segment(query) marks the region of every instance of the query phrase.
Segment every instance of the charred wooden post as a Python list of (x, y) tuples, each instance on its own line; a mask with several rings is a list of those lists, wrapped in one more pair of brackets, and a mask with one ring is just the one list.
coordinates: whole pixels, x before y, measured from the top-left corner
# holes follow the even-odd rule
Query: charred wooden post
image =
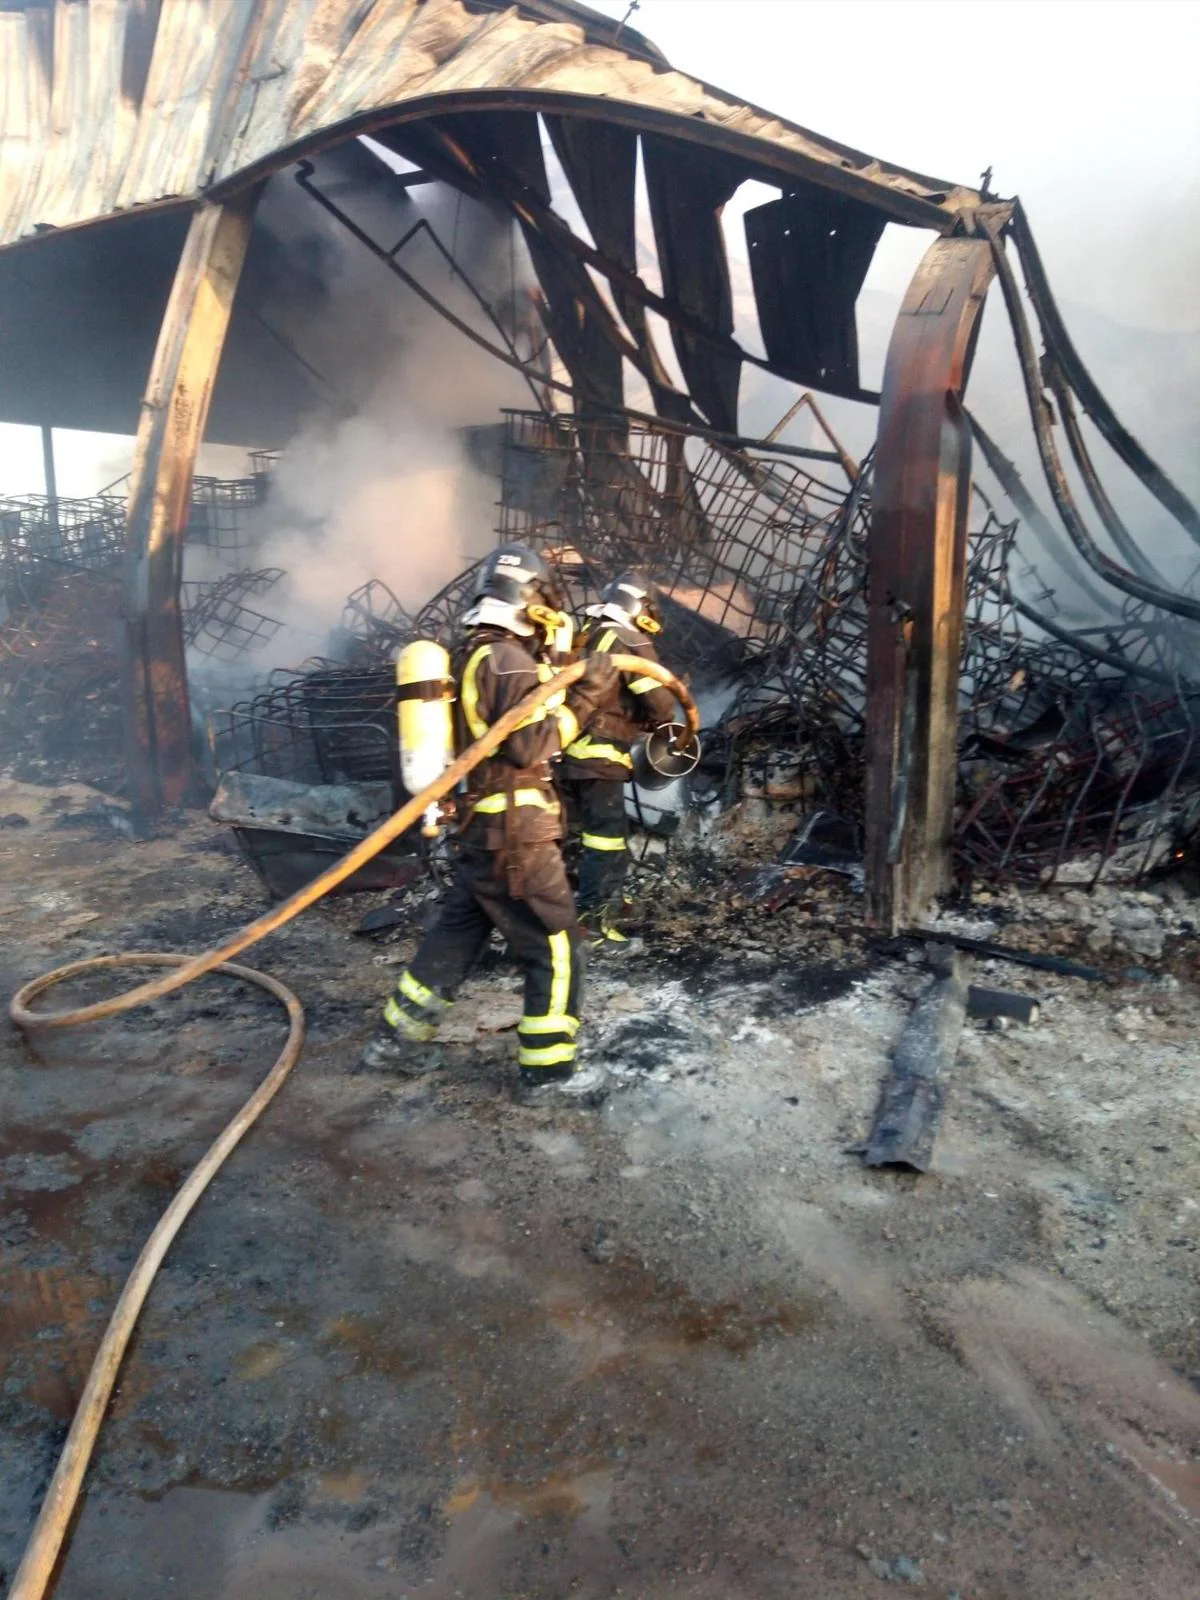
[(961, 405), (984, 300), (994, 269), (987, 240), (960, 237), (938, 240), (929, 248), (910, 284), (889, 345), (881, 401), (869, 546), (866, 790), (866, 882), (869, 915), (890, 932), (911, 923), (924, 904), (949, 887), (955, 775), (958, 674), (963, 622), (966, 530), (971, 436)]
[(192, 219), (162, 322), (140, 414), (127, 511), (126, 595), (122, 663), (126, 760), (136, 813), (143, 824), (186, 796), (192, 776), (191, 727), (180, 604), (183, 550), (196, 454), (204, 434), (212, 392), (252, 224), (256, 195), (247, 195), (220, 205), (202, 204)]
[(867, 1167), (896, 1166), (924, 1173), (930, 1166), (945, 1096), (944, 1078), (955, 1061), (967, 1007), (970, 958), (951, 947), (932, 947), (928, 954), (934, 976), (914, 1006), (895, 1050), (890, 1074), (883, 1084), (873, 1127), (862, 1156)]

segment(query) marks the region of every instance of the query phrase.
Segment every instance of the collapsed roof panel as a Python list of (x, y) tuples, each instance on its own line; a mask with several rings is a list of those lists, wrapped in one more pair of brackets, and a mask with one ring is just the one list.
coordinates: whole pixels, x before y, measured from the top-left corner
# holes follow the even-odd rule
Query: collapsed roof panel
[[(742, 182), (745, 170), (738, 163), (712, 156), (702, 162), (681, 141), (644, 135), (642, 142), (648, 193), (665, 299), (724, 340), (733, 339), (733, 308), (729, 271), (721, 225), (721, 210)], [(714, 428), (736, 434), (740, 362), (732, 353), (714, 348), (712, 342), (673, 322), (672, 337), (682, 372), (696, 401)]]
[(753, 162), (764, 172), (821, 183), (880, 207), (887, 215), (946, 231), (981, 201), (976, 191), (913, 173), (830, 141), (667, 67), (641, 40), (579, 4), (501, 4), (486, 0), (295, 0), (233, 8), (171, 0), (146, 8), (131, 0), (0, 11), (0, 247), (42, 231), (88, 224), (140, 205), (193, 202), (206, 193), (246, 182), (350, 133), (470, 106), (574, 113), (679, 137)]
[[(746, 362), (794, 381), (798, 372), (816, 386), (871, 402), (878, 398), (858, 387), (855, 303), (886, 217), (812, 185), (794, 186), (783, 203), (787, 213), (777, 227), (758, 226), (754, 240), (760, 322), (771, 334), (766, 358), (756, 356), (735, 339), (732, 288), (722, 222), (723, 207), (755, 170), (748, 163), (710, 152), (702, 156), (683, 139), (643, 133), (640, 142), (662, 294), (653, 291), (637, 270), (637, 134), (567, 115), (546, 119), (551, 141), (594, 244), (573, 231), (552, 204), (537, 118), (528, 112), (459, 113), (380, 131), (379, 142), (469, 195), (505, 205), (520, 227), (542, 290), (547, 329), (568, 371), (578, 404), (613, 411), (622, 409), (622, 356), (645, 380), (659, 415), (737, 435), (741, 366)], [(667, 322), (685, 387), (676, 388), (654, 341), (647, 313), (652, 310)], [(612, 301), (603, 298), (593, 277), (604, 280)]]
[(807, 184), (793, 185), (781, 198), (746, 212), (745, 224), (750, 266), (764, 348), (777, 369), (802, 384), (854, 398), (861, 398), (855, 304), (886, 221), (878, 212), (853, 200)]

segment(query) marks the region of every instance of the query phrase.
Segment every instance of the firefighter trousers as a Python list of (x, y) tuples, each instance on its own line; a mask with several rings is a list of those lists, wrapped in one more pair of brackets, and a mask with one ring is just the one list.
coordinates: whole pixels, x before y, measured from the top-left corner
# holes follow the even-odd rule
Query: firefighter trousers
[(571, 789), (579, 821), (581, 849), (578, 872), (578, 905), (581, 915), (599, 911), (619, 912), (629, 861), (624, 779), (574, 779)]
[(500, 932), (524, 973), (524, 1013), (518, 1026), (520, 1067), (527, 1072), (547, 1071), (556, 1077), (569, 1074), (574, 1064), (583, 984), (583, 944), (558, 842), (551, 841), (522, 848), (522, 898), (511, 895), (502, 852), (464, 846), (437, 922), (427, 933), (384, 1010), (385, 1020), (407, 1039), (432, 1040), (459, 987), (484, 951), (493, 928)]

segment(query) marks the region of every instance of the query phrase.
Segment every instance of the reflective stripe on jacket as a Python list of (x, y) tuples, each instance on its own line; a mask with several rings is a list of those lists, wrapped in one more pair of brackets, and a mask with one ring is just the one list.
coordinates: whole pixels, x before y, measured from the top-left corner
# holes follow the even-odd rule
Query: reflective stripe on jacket
[[(485, 846), (496, 849), (515, 843), (533, 844), (562, 837), (561, 806), (551, 781), (550, 762), (578, 733), (578, 722), (560, 693), (530, 714), (471, 776), (468, 800), (468, 819), (480, 818)], [(459, 678), (459, 705), (466, 739), (473, 742), (533, 689), (551, 678), (553, 669), (535, 660), (521, 640), (497, 630), (473, 631)], [(507, 820), (510, 809), (519, 825), (514, 833)]]
[[(633, 768), (629, 751), (642, 729), (652, 728), (672, 719), (674, 712), (674, 697), (654, 678), (623, 672), (611, 695), (590, 724), (586, 733), (567, 744), (563, 766), (566, 777), (627, 781)], [(653, 644), (644, 632), (602, 619), (584, 632), (580, 642), (585, 653), (632, 654), (654, 662), (658, 660)]]

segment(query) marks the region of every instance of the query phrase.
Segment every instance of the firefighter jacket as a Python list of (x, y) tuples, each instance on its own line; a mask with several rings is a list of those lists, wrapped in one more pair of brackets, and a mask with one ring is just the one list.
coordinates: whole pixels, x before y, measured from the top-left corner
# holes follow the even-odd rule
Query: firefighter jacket
[[(674, 696), (654, 678), (623, 672), (609, 700), (589, 722), (587, 731), (566, 745), (562, 771), (566, 778), (629, 781), (632, 771), (630, 749), (642, 732), (672, 721), (675, 711)], [(650, 638), (641, 630), (598, 618), (589, 623), (579, 642), (583, 654), (600, 653), (632, 654), (657, 663), (658, 657)]]
[[(579, 722), (560, 696), (534, 711), (470, 777), (463, 837), (490, 850), (504, 850), (511, 859), (525, 847), (563, 838), (562, 808), (552, 781), (550, 763), (579, 734)], [(523, 641), (496, 628), (472, 630), (457, 663), (458, 707), (463, 745), (473, 742), (540, 683), (552, 677), (552, 669), (532, 656)]]

